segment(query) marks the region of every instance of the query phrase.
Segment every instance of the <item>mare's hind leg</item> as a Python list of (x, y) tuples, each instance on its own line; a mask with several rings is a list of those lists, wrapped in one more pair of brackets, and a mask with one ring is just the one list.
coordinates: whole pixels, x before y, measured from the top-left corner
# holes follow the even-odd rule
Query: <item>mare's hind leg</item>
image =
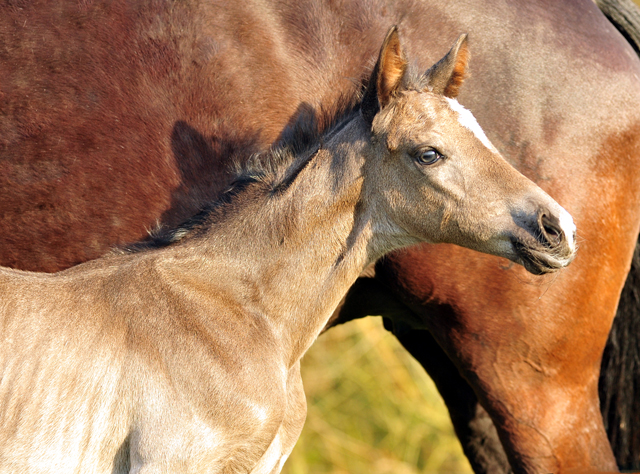
[(385, 317), (385, 328), (392, 330), (401, 343), (422, 366), (434, 381), (449, 411), (453, 426), (471, 466), (476, 473), (506, 474), (512, 472), (492, 421), (484, 409), (479, 403), (476, 395), (446, 354), (434, 339), (428, 330), (413, 329), (412, 326), (421, 325), (410, 308), (401, 302), (380, 282), (375, 279), (372, 270), (368, 276), (359, 278), (350, 290), (331, 320), (329, 327), (352, 320), (372, 315), (379, 315)]
[(408, 330), (395, 335), (399, 341), (423, 367), (433, 380), (449, 411), (453, 426), (462, 446), (463, 450), (476, 474), (506, 474), (512, 471), (492, 420), (479, 402), (473, 390), (459, 372), (451, 360), (433, 338), (430, 332), (425, 330)]

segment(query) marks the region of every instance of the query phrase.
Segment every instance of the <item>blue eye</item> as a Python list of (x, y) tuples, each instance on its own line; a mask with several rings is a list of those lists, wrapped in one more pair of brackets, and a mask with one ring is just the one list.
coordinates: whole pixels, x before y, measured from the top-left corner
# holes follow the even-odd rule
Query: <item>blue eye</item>
[(415, 157), (418, 162), (423, 165), (431, 165), (437, 162), (444, 157), (444, 156), (434, 149), (430, 148), (431, 149), (422, 150), (416, 153)]

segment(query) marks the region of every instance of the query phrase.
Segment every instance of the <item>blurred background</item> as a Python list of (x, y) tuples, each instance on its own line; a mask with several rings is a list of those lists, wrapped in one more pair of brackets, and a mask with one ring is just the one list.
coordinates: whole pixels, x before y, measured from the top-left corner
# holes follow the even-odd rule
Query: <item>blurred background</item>
[(302, 360), (302, 373), (308, 405), (308, 416), (301, 436), (283, 470), (284, 474), (378, 474), (473, 473), (454, 434), (447, 410), (433, 383), (424, 370), (402, 347), (394, 336), (383, 328), (381, 317), (370, 317), (333, 328), (318, 339)]

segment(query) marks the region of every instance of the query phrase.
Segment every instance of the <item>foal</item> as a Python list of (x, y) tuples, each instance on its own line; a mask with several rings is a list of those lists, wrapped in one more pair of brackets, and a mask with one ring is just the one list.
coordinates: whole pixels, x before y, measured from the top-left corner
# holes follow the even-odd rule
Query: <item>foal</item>
[(395, 28), (386, 37), (362, 102), (313, 145), (302, 150), (294, 144), (261, 156), (224, 197), (191, 221), (149, 246), (89, 262), (56, 274), (40, 274), (1, 269), (0, 430), (0, 472), (111, 473), (278, 473), (299, 435), (306, 411), (299, 369), (299, 360), (315, 339), (349, 287), (366, 266), (389, 251), (423, 241), (454, 243), (511, 259), (538, 274), (566, 266), (575, 254), (573, 219), (545, 193), (507, 164), (490, 144), (471, 115), (454, 100), (462, 81), (467, 61), (466, 37), (461, 37), (447, 55), (423, 75), (411, 76)]

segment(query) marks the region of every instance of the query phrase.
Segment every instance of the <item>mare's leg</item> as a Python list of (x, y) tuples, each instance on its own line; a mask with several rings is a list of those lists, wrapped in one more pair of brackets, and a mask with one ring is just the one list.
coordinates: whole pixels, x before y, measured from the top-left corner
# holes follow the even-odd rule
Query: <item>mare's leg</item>
[[(619, 467), (626, 470), (640, 470), (640, 286), (640, 243), (636, 243), (632, 265), (620, 299), (617, 313), (603, 357), (599, 386), (601, 408), (608, 435)], [(596, 4), (633, 47), (636, 52), (640, 54), (640, 8), (631, 0), (596, 0)]]
[(453, 425), (464, 451), (473, 469), (476, 474), (506, 474), (512, 471), (492, 420), (481, 405), (472, 389), (460, 374), (456, 367), (427, 330), (407, 330), (395, 335), (401, 343), (425, 369), (432, 378), (448, 408)]
[(455, 432), (475, 473), (499, 474), (512, 472), (492, 421), (480, 404), (471, 388), (445, 353), (427, 330), (415, 330), (411, 327), (420, 324), (417, 316), (388, 289), (373, 277), (372, 271), (368, 277), (360, 277), (349, 292), (331, 321), (331, 326), (371, 315), (383, 316), (386, 328), (392, 330), (404, 347), (417, 359), (434, 381), (449, 411)]
[[(437, 246), (417, 248), (385, 259), (385, 268), (379, 268), (378, 276), (386, 272), (390, 283), (396, 281), (397, 293), (429, 327), (435, 337), (471, 384), (496, 425), (513, 469), (517, 472), (554, 473), (586, 468), (614, 471), (616, 467), (600, 417), (597, 387), (599, 363), (624, 276), (624, 253), (629, 247), (628, 243), (620, 241), (606, 250), (612, 261), (621, 262), (619, 269), (605, 276), (594, 259), (578, 259), (573, 270), (543, 279), (542, 283), (515, 267), (510, 267), (490, 257), (478, 256), (451, 246)], [(458, 276), (455, 280), (439, 272), (445, 261), (450, 265), (446, 270)], [(589, 243), (583, 242), (585, 254), (599, 254), (588, 248)], [(594, 293), (587, 281), (601, 287)], [(453, 262), (460, 268), (451, 268)]]
[(640, 470), (640, 241), (636, 245), (631, 267), (620, 300), (616, 317), (604, 352), (599, 383), (600, 402), (605, 425), (619, 468), (626, 470)]
[[(635, 394), (640, 386), (640, 346), (637, 341), (640, 336), (640, 317), (638, 313), (640, 306), (640, 243), (637, 243), (630, 273), (626, 282), (604, 355), (599, 382), (599, 393), (606, 430), (620, 468), (628, 470), (640, 470), (640, 399)], [(405, 348), (417, 359), (433, 379), (449, 410), (454, 428), (475, 473), (505, 473), (511, 470), (494, 425), (471, 388), (461, 376), (449, 358), (435, 341), (429, 331), (417, 330), (405, 330), (396, 335)]]

